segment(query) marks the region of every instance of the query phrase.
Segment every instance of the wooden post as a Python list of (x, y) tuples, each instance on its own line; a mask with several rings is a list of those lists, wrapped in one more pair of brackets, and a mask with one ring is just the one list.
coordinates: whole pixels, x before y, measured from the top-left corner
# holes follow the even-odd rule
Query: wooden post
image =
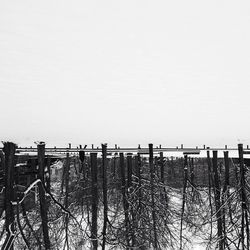
[(176, 178), (176, 174), (174, 164), (174, 158), (175, 157), (171, 156), (171, 179), (175, 179)]
[[(5, 183), (5, 177), (6, 179), (5, 170), (5, 158), (4, 154), (2, 150), (0, 150), (0, 190), (2, 191), (5, 186), (6, 186)], [(2, 216), (2, 214), (5, 208), (4, 209), (5, 205), (5, 201), (4, 196), (5, 196), (5, 192), (0, 195), (0, 219)]]
[(79, 172), (82, 173), (83, 173), (83, 177), (85, 178), (85, 168), (84, 164), (85, 156), (85, 151), (81, 150), (79, 152), (79, 157), (81, 164), (81, 166)]
[(117, 165), (116, 167), (117, 163), (116, 165), (117, 161), (117, 153), (115, 153), (113, 159), (113, 167), (112, 171), (113, 181), (114, 183), (116, 176), (116, 171)]
[(207, 170), (205, 166), (205, 159), (203, 158), (201, 159), (202, 163), (203, 175), (202, 173), (203, 178), (202, 183), (203, 181), (203, 186), (206, 187), (208, 186), (207, 178), (208, 172), (207, 174)]
[(158, 176), (156, 177), (160, 179), (160, 171), (158, 162), (158, 158), (156, 155), (154, 158), (154, 177)]
[(241, 213), (242, 217), (241, 224), (241, 238), (240, 240), (242, 244), (242, 250), (246, 249), (245, 248), (244, 241), (245, 239), (244, 234), (245, 220), (244, 222), (245, 217), (244, 212), (245, 214), (245, 207), (246, 205), (244, 199), (245, 201), (244, 185), (245, 187), (244, 178), (244, 163), (243, 148), (243, 144), (238, 144), (239, 161), (240, 169), (240, 177), (241, 195)]
[(130, 189), (132, 185), (132, 157), (131, 155), (127, 155), (127, 188)]
[(222, 220), (221, 214), (222, 216), (221, 209), (221, 201), (220, 203), (221, 190), (219, 177), (218, 170), (218, 165), (217, 156), (218, 152), (217, 151), (213, 151), (213, 157), (212, 161), (214, 180), (214, 186), (215, 204), (216, 209), (217, 225), (217, 235), (219, 243), (219, 250), (223, 250), (224, 248), (223, 225)]
[(229, 162), (228, 151), (224, 151), (224, 155), (225, 171), (225, 177), (224, 188), (224, 192), (230, 191), (229, 190)]
[(153, 231), (154, 233), (154, 240), (153, 244), (155, 250), (156, 248), (157, 250), (158, 246), (157, 232), (156, 227), (156, 216), (155, 205), (154, 188), (154, 177), (155, 173), (153, 158), (153, 144), (149, 144), (149, 160), (150, 174), (150, 178), (151, 194), (152, 212)]
[[(70, 167), (70, 163), (69, 152), (67, 152), (66, 157), (65, 174), (65, 196), (64, 205), (67, 210), (69, 205), (68, 203), (69, 189), (69, 177)], [(69, 249), (68, 232), (68, 228), (69, 216), (67, 213), (65, 216), (65, 240), (67, 248), (68, 249)]]
[(163, 194), (160, 196), (162, 196), (162, 200), (164, 200), (166, 205), (168, 205), (168, 199), (166, 190), (165, 185), (165, 176), (164, 165), (164, 161), (163, 152), (160, 152), (160, 162), (161, 174), (160, 178), (163, 186)]
[[(192, 192), (194, 195), (193, 191), (194, 193), (194, 186), (195, 188), (194, 179), (194, 158), (192, 157), (190, 157), (190, 180), (192, 187)], [(194, 196), (193, 197), (194, 199)]]
[(209, 200), (209, 204), (211, 213), (209, 214), (211, 215), (210, 218), (210, 243), (212, 240), (213, 224), (213, 208), (211, 194), (211, 187), (213, 182), (212, 171), (212, 167), (210, 155), (210, 151), (208, 149), (207, 151), (207, 157), (208, 173), (208, 184)]
[(125, 172), (124, 155), (123, 153), (120, 153), (120, 165), (121, 183), (121, 188), (123, 200), (123, 206), (125, 219), (126, 237), (126, 244), (127, 244), (126, 248), (129, 249), (130, 245), (129, 234), (129, 226), (130, 224), (128, 211), (129, 207), (128, 202), (126, 196), (126, 187)]
[(160, 166), (161, 172), (160, 170), (161, 174), (161, 178), (160, 178), (162, 183), (164, 184), (164, 165), (163, 152), (160, 152)]
[[(232, 223), (232, 218), (231, 205), (230, 198), (229, 181), (229, 162), (228, 151), (224, 151), (224, 157), (225, 173), (225, 177), (223, 191), (222, 200), (222, 204), (224, 204), (225, 200), (228, 199), (229, 215), (229, 217), (231, 220)], [(225, 206), (222, 211), (223, 211), (223, 231), (225, 238), (227, 233), (226, 226), (226, 211)]]
[(104, 213), (103, 227), (102, 236), (103, 234), (102, 250), (106, 249), (105, 248), (106, 240), (106, 233), (108, 218), (108, 212), (107, 195), (107, 146), (106, 144), (102, 144), (102, 168), (103, 186), (103, 202), (104, 206), (103, 215)]
[(90, 153), (91, 165), (91, 179), (92, 197), (92, 212), (91, 231), (91, 238), (92, 242), (93, 250), (97, 250), (98, 248), (97, 228), (98, 209), (98, 196), (97, 169), (97, 153)]
[(5, 155), (2, 158), (6, 161), (2, 164), (4, 164), (5, 170), (5, 209), (6, 213), (5, 220), (5, 226), (7, 230), (7, 236), (5, 241), (3, 245), (3, 249), (13, 250), (14, 249), (13, 244), (15, 234), (14, 215), (14, 211), (13, 206), (11, 202), (12, 201), (14, 200), (14, 187), (13, 189), (14, 181), (14, 170), (15, 162), (14, 160), (16, 147), (17, 147), (14, 143), (10, 142), (5, 142), (4, 145), (3, 151)]
[(183, 239), (183, 225), (184, 215), (186, 199), (186, 191), (188, 176), (188, 157), (186, 154), (184, 157), (184, 169), (183, 167), (184, 173), (184, 179), (183, 192), (182, 207), (181, 214), (181, 218), (180, 235), (180, 250), (184, 249), (183, 248), (182, 237)]
[(244, 163), (243, 148), (243, 144), (238, 144), (239, 161), (240, 167), (240, 177), (241, 195), (241, 208), (242, 212), (241, 229), (241, 236), (242, 250), (246, 249), (245, 248), (244, 241), (245, 243), (245, 234), (244, 232), (246, 226), (247, 244), (247, 249), (249, 249), (249, 231), (248, 216), (247, 203), (246, 192), (245, 187), (246, 189), (245, 176), (245, 168)]
[(142, 194), (141, 185), (142, 187), (141, 172), (141, 158), (140, 153), (138, 153), (135, 159), (136, 169), (136, 173), (138, 180), (138, 213), (140, 217), (141, 210)]
[(45, 161), (45, 143), (42, 143), (42, 142), (37, 145), (38, 155), (38, 165), (39, 169), (38, 174), (38, 178), (42, 181), (38, 183), (39, 190), (40, 208), (42, 223), (42, 227), (44, 240), (45, 250), (50, 249), (50, 242), (48, 228), (48, 217), (47, 213), (48, 209), (47, 202), (45, 195), (45, 189), (44, 191), (45, 185), (44, 175)]
[[(131, 194), (133, 193), (132, 186), (132, 173), (133, 169), (132, 160), (132, 156), (133, 155), (129, 154), (127, 156), (127, 197), (130, 198), (131, 198)], [(135, 217), (133, 209), (133, 207), (129, 205), (128, 208), (129, 208), (129, 212), (131, 220), (131, 226), (130, 224), (131, 230), (132, 242), (131, 246), (132, 248), (135, 247), (136, 243), (135, 236)]]

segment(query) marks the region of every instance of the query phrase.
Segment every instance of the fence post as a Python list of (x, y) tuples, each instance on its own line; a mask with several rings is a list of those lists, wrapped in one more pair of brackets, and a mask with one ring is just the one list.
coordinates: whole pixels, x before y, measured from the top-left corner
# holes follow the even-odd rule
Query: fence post
[(171, 180), (176, 178), (176, 175), (174, 165), (174, 159), (172, 155), (171, 158)]
[(126, 248), (129, 249), (130, 245), (129, 234), (129, 224), (130, 224), (129, 220), (129, 216), (128, 211), (129, 207), (128, 202), (126, 196), (126, 187), (125, 172), (124, 155), (123, 153), (120, 153), (120, 164), (121, 182), (121, 188), (123, 200), (123, 204), (125, 220), (126, 238), (126, 244), (127, 244)]
[(188, 157), (186, 154), (184, 157), (184, 179), (183, 192), (182, 207), (181, 214), (181, 218), (180, 235), (180, 250), (184, 249), (183, 248), (182, 240), (183, 236), (182, 237), (183, 229), (184, 212), (185, 210), (186, 195), (186, 191), (188, 176)]
[(163, 194), (160, 196), (162, 196), (162, 200), (164, 200), (166, 205), (168, 205), (168, 199), (166, 190), (165, 185), (165, 176), (164, 165), (164, 161), (163, 152), (160, 152), (160, 167), (161, 179), (160, 177), (163, 187)]
[(192, 157), (189, 158), (190, 162), (189, 160), (190, 164), (190, 180), (192, 187), (192, 194), (194, 191), (194, 185), (195, 187), (194, 180), (194, 158)]
[(164, 184), (164, 165), (163, 152), (160, 152), (160, 167), (161, 171), (160, 169), (161, 177), (162, 178), (160, 178), (162, 183)]
[(98, 196), (97, 177), (97, 153), (90, 153), (91, 167), (91, 179), (92, 197), (92, 211), (91, 230), (91, 237), (93, 248), (93, 250), (97, 250), (98, 246), (97, 230), (97, 226), (98, 208), (97, 210), (98, 202)]
[[(224, 151), (224, 157), (225, 173), (225, 177), (223, 190), (222, 199), (222, 204), (224, 204), (225, 200), (228, 200), (229, 216), (229, 217), (232, 223), (232, 219), (231, 204), (230, 199), (229, 180), (229, 164), (228, 151)], [(223, 214), (223, 229), (224, 237), (226, 238), (227, 231), (226, 228), (226, 210), (224, 206), (222, 210)]]
[(224, 156), (225, 170), (225, 174), (224, 189), (223, 191), (224, 193), (229, 192), (229, 162), (228, 151), (224, 151)]
[(242, 250), (246, 249), (245, 248), (245, 243), (244, 245), (245, 239), (245, 234), (244, 232), (246, 226), (247, 244), (247, 249), (249, 249), (249, 230), (248, 217), (247, 204), (246, 193), (245, 186), (246, 188), (245, 177), (245, 168), (244, 163), (243, 148), (243, 144), (238, 144), (239, 161), (240, 167), (240, 177), (241, 195), (241, 207), (242, 211), (241, 228), (241, 234)]
[(140, 217), (141, 209), (142, 196), (142, 192), (141, 188), (142, 186), (141, 171), (142, 168), (141, 163), (141, 158), (140, 153), (137, 153), (137, 155), (135, 159), (135, 163), (136, 173), (138, 180), (138, 213)]
[(3, 151), (5, 155), (4, 157), (5, 161), (4, 163), (5, 171), (5, 209), (6, 213), (5, 220), (5, 226), (7, 230), (7, 236), (5, 241), (3, 245), (3, 249), (8, 249), (12, 250), (14, 249), (13, 244), (15, 233), (14, 234), (15, 229), (14, 220), (14, 210), (11, 201), (15, 200), (14, 199), (14, 187), (13, 189), (14, 181), (14, 170), (15, 162), (14, 160), (16, 147), (17, 147), (14, 143), (10, 142), (5, 142), (4, 145)]
[(104, 208), (103, 212), (104, 214), (103, 229), (102, 233), (103, 237), (102, 248), (103, 250), (105, 249), (106, 239), (106, 233), (108, 218), (108, 212), (107, 195), (107, 146), (106, 144), (102, 144), (102, 168), (103, 186), (103, 200)]
[[(5, 158), (4, 154), (2, 150), (0, 150), (0, 190), (2, 191), (5, 186)], [(2, 217), (2, 214), (5, 208), (4, 209), (5, 205), (5, 199), (3, 199), (5, 195), (5, 192), (3, 192), (3, 193), (0, 197), (0, 217)]]
[(38, 155), (38, 168), (39, 166), (38, 174), (38, 178), (42, 181), (38, 183), (39, 190), (40, 208), (41, 215), (42, 221), (42, 227), (44, 240), (45, 250), (50, 249), (50, 242), (48, 228), (48, 217), (47, 212), (48, 208), (47, 201), (45, 195), (45, 182), (44, 178), (45, 160), (45, 143), (42, 143), (42, 142), (37, 145)]
[(212, 241), (213, 225), (213, 209), (211, 195), (211, 187), (213, 182), (212, 179), (212, 168), (210, 155), (210, 151), (208, 149), (207, 151), (207, 157), (208, 173), (208, 183), (209, 199), (209, 204), (211, 213), (210, 222), (210, 242)]
[(127, 186), (128, 190), (131, 188), (132, 184), (132, 157), (131, 155), (127, 155)]
[(116, 177), (116, 163), (117, 157), (116, 159), (116, 154), (115, 152), (113, 160), (113, 165), (112, 174), (114, 181)]
[(68, 207), (68, 193), (69, 179), (70, 163), (69, 152), (67, 152), (66, 155), (65, 171), (65, 177), (64, 175), (65, 181), (65, 201), (64, 203), (67, 210)]
[(80, 166), (79, 172), (82, 173), (83, 173), (83, 177), (85, 177), (85, 168), (84, 164), (85, 156), (85, 151), (84, 150), (80, 150), (79, 152)]
[(153, 144), (149, 144), (149, 158), (150, 176), (150, 185), (151, 193), (152, 211), (152, 220), (153, 224), (154, 240), (153, 245), (155, 250), (156, 249), (158, 248), (157, 232), (156, 229), (156, 216), (155, 205), (154, 188), (154, 176), (155, 174), (153, 154)]
[[(66, 157), (65, 174), (65, 199), (64, 204), (66, 209), (68, 209), (69, 203), (68, 205), (69, 188), (69, 177), (70, 167), (70, 163), (69, 152), (66, 153)], [(66, 235), (65, 236), (65, 240), (67, 248), (68, 249), (69, 249), (68, 232), (68, 228), (69, 216), (67, 213), (65, 216), (65, 231)]]
[[(133, 155), (129, 154), (127, 156), (127, 193), (128, 199), (131, 198), (133, 192), (132, 187), (132, 179), (133, 167), (132, 156)], [(135, 214), (132, 206), (129, 203), (128, 209), (129, 207), (129, 212), (131, 220), (131, 226), (130, 224), (131, 229), (132, 243), (131, 247), (135, 247), (136, 243), (135, 232), (136, 228), (134, 227), (136, 226), (135, 219)]]
[(218, 152), (214, 150), (213, 153), (212, 165), (213, 169), (214, 181), (214, 186), (215, 204), (216, 209), (217, 225), (217, 234), (219, 242), (219, 250), (223, 250), (224, 248), (223, 226), (222, 219), (221, 204), (220, 199), (221, 194), (221, 190), (219, 178), (218, 169), (218, 163), (217, 156)]

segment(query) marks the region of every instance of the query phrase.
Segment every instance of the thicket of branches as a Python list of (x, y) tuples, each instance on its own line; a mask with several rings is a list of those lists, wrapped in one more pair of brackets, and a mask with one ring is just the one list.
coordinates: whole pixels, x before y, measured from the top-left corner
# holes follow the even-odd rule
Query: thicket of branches
[[(149, 155), (140, 155), (122, 154), (108, 155), (106, 145), (102, 145), (102, 154), (98, 155), (94, 153), (86, 155), (83, 149), (79, 155), (66, 155), (64, 159), (54, 165), (63, 165), (59, 170), (59, 174), (55, 176), (50, 175), (52, 166), (49, 161), (38, 161), (37, 166), (38, 174), (28, 187), (20, 187), (17, 176), (11, 180), (13, 187), (11, 197), (5, 200), (5, 212), (1, 214), (0, 231), (0, 243), (3, 249), (66, 249), (106, 248), (113, 249), (186, 249), (190, 247), (192, 236), (196, 237), (209, 249), (249, 249), (249, 213), (250, 173), (241, 156), (237, 161), (228, 158), (226, 151), (223, 159), (218, 159), (215, 151), (211, 157), (209, 151), (206, 159), (189, 157), (187, 155), (182, 158), (164, 157), (162, 153), (158, 155), (153, 154), (152, 145), (149, 145)], [(8, 152), (1, 152), (1, 167), (5, 170), (4, 176), (11, 163), (15, 167), (16, 163), (9, 160)], [(33, 205), (29, 205), (33, 193), (37, 201)], [(5, 183), (1, 192), (12, 188)], [(6, 216), (10, 211), (13, 217), (10, 221)]]

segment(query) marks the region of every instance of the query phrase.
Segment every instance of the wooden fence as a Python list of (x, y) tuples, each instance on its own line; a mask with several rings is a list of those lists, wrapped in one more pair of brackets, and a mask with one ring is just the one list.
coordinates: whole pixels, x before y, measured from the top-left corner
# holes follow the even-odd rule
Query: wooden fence
[[(250, 153), (248, 146), (244, 149), (242, 143), (236, 148), (186, 148), (182, 147), (172, 148), (154, 147), (150, 143), (148, 148), (122, 148), (117, 147), (109, 148), (104, 144), (99, 148), (90, 147), (66, 148), (45, 148), (45, 143), (39, 143), (36, 148), (19, 148), (14, 143), (6, 142), (0, 152), (0, 198), (1, 234), (0, 242), (2, 249), (35, 249), (54, 249), (62, 247), (66, 249), (83, 249), (87, 247), (104, 249), (108, 246), (127, 249), (185, 249), (188, 241), (185, 228), (194, 229), (206, 227), (208, 237), (203, 241), (211, 248), (217, 246), (220, 250), (232, 247), (239, 249), (249, 249), (249, 208), (250, 186), (249, 161), (243, 156)], [(57, 179), (51, 176), (53, 165), (61, 163), (62, 175)], [(165, 157), (163, 152), (182, 152), (184, 157)], [(228, 150), (238, 150), (238, 157), (234, 159), (229, 158)], [(207, 158), (199, 158), (195, 156), (203, 150), (207, 152)], [(224, 150), (224, 158), (218, 158), (218, 150)], [(24, 155), (25, 152), (36, 152), (35, 156)]]

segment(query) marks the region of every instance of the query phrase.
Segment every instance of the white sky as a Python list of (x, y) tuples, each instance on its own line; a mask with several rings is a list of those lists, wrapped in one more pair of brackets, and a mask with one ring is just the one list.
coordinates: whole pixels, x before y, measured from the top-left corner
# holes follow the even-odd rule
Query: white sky
[(206, 145), (214, 146), (226, 144), (236, 146), (237, 142), (250, 143), (250, 112), (249, 108), (250, 88), (250, 1), (207, 1), (193, 0), (185, 1), (147, 0), (63, 1), (46, 0), (40, 1), (0, 0), (0, 7), (0, 140), (11, 140), (24, 145), (32, 145), (32, 141), (43, 140), (49, 144), (66, 145), (69, 141), (73, 144), (99, 144), (106, 141), (109, 145), (131, 146), (144, 145), (150, 142), (167, 146), (176, 146), (182, 143), (187, 146)]

